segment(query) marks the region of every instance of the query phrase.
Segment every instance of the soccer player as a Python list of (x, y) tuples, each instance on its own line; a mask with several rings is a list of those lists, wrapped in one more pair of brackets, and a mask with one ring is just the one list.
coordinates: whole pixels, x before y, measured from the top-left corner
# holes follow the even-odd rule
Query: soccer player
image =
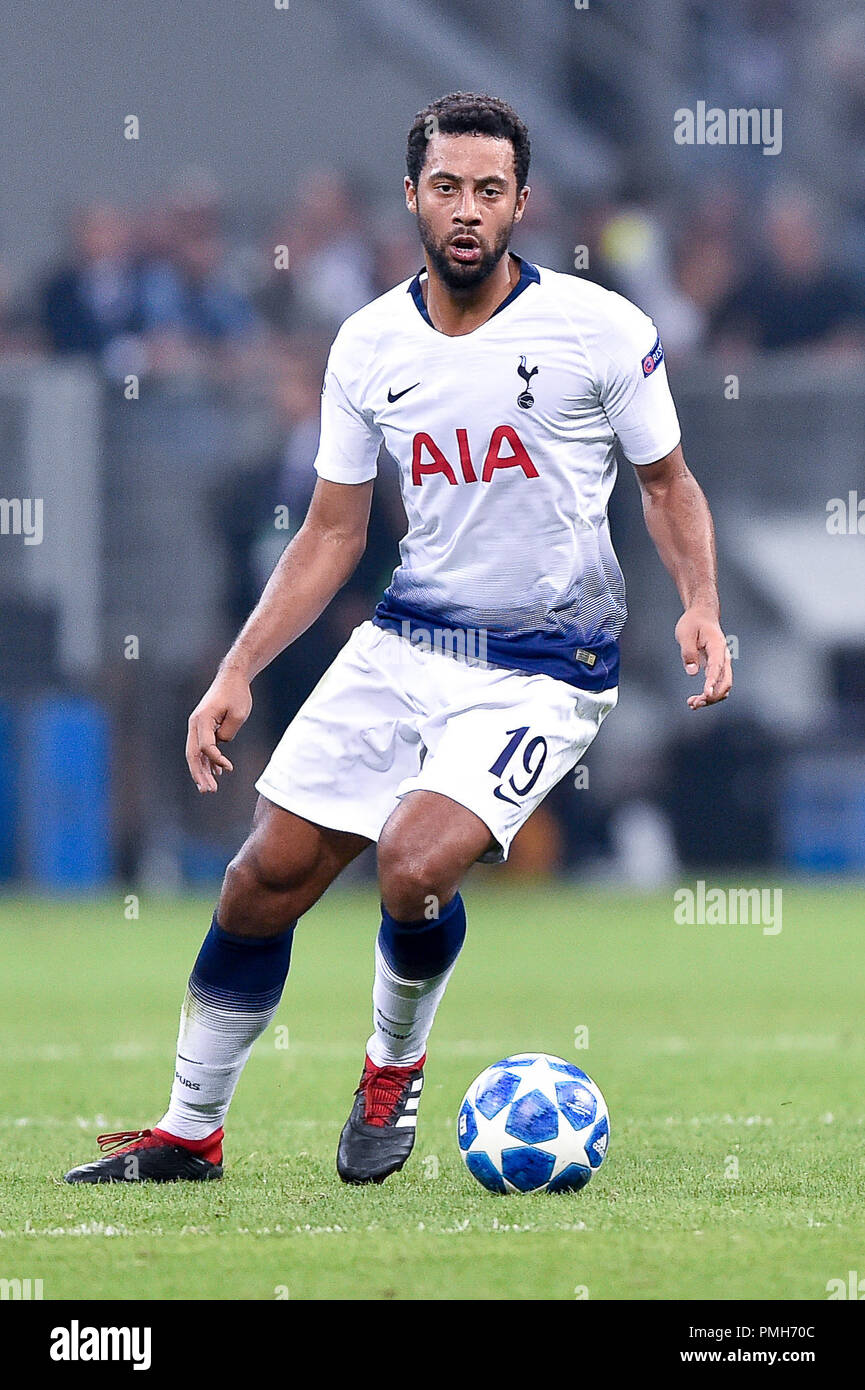
[(702, 690), (687, 699), (692, 710), (722, 702), (731, 690), (731, 664), (720, 624), (712, 521), (704, 495), (686, 465), (657, 329), (640, 308), (584, 279), (539, 268), (509, 252), (511, 233), (527, 207), (530, 146), (525, 125), (502, 100), (456, 92), (417, 114), (408, 135), (406, 202), (417, 223), (426, 262), (420, 273), (347, 318), (333, 343), (325, 376), (315, 492), (303, 526), (284, 552), (253, 611), (189, 721), (186, 761), (199, 792), (212, 793), (232, 766), (223, 749), (249, 717), (254, 676), (314, 622), (352, 573), (364, 549), (372, 488), (382, 443), (398, 464), (408, 524), (399, 566), (372, 618), (360, 624), (288, 728), (261, 777), (252, 833), (227, 870), (216, 913), (193, 968), (181, 1016), (175, 1073), (168, 1109), (153, 1129), (99, 1137), (107, 1156), (68, 1172), (68, 1182), (204, 1180), (221, 1176), (224, 1119), (250, 1049), (274, 1017), (287, 974), (295, 925), (350, 861), (375, 840), (382, 912), (375, 951), (372, 1036), (337, 1155), (337, 1171), (346, 1183), (378, 1182), (402, 1167), (412, 1150), (429, 1033), (467, 931), (460, 882), (475, 861), (502, 862), (517, 831), (555, 784), (580, 761), (617, 699), (618, 637), (626, 612), (622, 577), (608, 532), (607, 503), (615, 478), (617, 440), (640, 480), (647, 528), (679, 591), (684, 610), (675, 630), (687, 674), (703, 673)]

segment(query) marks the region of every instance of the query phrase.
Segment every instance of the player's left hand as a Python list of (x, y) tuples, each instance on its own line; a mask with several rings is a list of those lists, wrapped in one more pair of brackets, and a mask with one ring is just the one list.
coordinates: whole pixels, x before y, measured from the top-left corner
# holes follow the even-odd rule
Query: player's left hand
[(687, 698), (688, 708), (697, 709), (717, 703), (727, 698), (732, 687), (732, 664), (725, 636), (717, 619), (704, 609), (688, 608), (676, 624), (675, 635), (680, 646), (683, 664), (688, 675), (695, 676), (702, 669), (706, 670), (703, 691)]

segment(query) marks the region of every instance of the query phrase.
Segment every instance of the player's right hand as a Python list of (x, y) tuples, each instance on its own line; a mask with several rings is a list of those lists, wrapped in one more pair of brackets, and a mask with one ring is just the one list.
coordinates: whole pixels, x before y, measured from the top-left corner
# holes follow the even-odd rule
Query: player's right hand
[(227, 669), (218, 673), (210, 688), (189, 717), (186, 747), (186, 761), (192, 778), (200, 793), (216, 792), (222, 771), (233, 772), (233, 765), (219, 748), (217, 743), (231, 740), (249, 717), (252, 707), (252, 696), (248, 680), (238, 671)]

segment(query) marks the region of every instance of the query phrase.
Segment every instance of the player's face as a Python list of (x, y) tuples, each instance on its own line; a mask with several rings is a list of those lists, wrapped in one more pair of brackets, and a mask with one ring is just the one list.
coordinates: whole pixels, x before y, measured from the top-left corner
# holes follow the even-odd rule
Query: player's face
[(529, 188), (517, 189), (513, 146), (509, 140), (470, 134), (451, 135), (441, 134), (431, 137), (417, 187), (405, 179), (407, 207), (417, 215), (420, 237), (431, 264), (449, 290), (472, 289), (487, 279), (507, 250), (514, 223), (521, 219)]

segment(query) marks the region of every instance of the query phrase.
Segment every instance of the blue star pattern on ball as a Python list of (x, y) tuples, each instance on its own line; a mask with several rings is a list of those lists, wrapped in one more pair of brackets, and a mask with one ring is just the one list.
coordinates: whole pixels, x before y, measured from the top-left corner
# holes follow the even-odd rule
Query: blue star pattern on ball
[(580, 1068), (560, 1058), (542, 1053), (525, 1053), (503, 1059), (484, 1070), (470, 1086), (461, 1106), (457, 1125), (459, 1147), (469, 1173), (488, 1190), (497, 1194), (528, 1193), (575, 1193), (587, 1184), (605, 1159), (610, 1135), (607, 1105), (597, 1084)]
[(556, 1095), (559, 1109), (575, 1130), (580, 1131), (593, 1123), (597, 1110), (597, 1100), (590, 1089), (581, 1082), (567, 1081), (569, 1082), (556, 1082)]
[(529, 1144), (538, 1141), (554, 1139), (558, 1135), (559, 1117), (555, 1103), (536, 1088), (512, 1103), (505, 1127), (508, 1134)]
[(511, 1101), (520, 1083), (521, 1076), (506, 1070), (493, 1077), (482, 1089), (478, 1094), (475, 1101), (476, 1107), (485, 1118), (491, 1119), (507, 1104)]

